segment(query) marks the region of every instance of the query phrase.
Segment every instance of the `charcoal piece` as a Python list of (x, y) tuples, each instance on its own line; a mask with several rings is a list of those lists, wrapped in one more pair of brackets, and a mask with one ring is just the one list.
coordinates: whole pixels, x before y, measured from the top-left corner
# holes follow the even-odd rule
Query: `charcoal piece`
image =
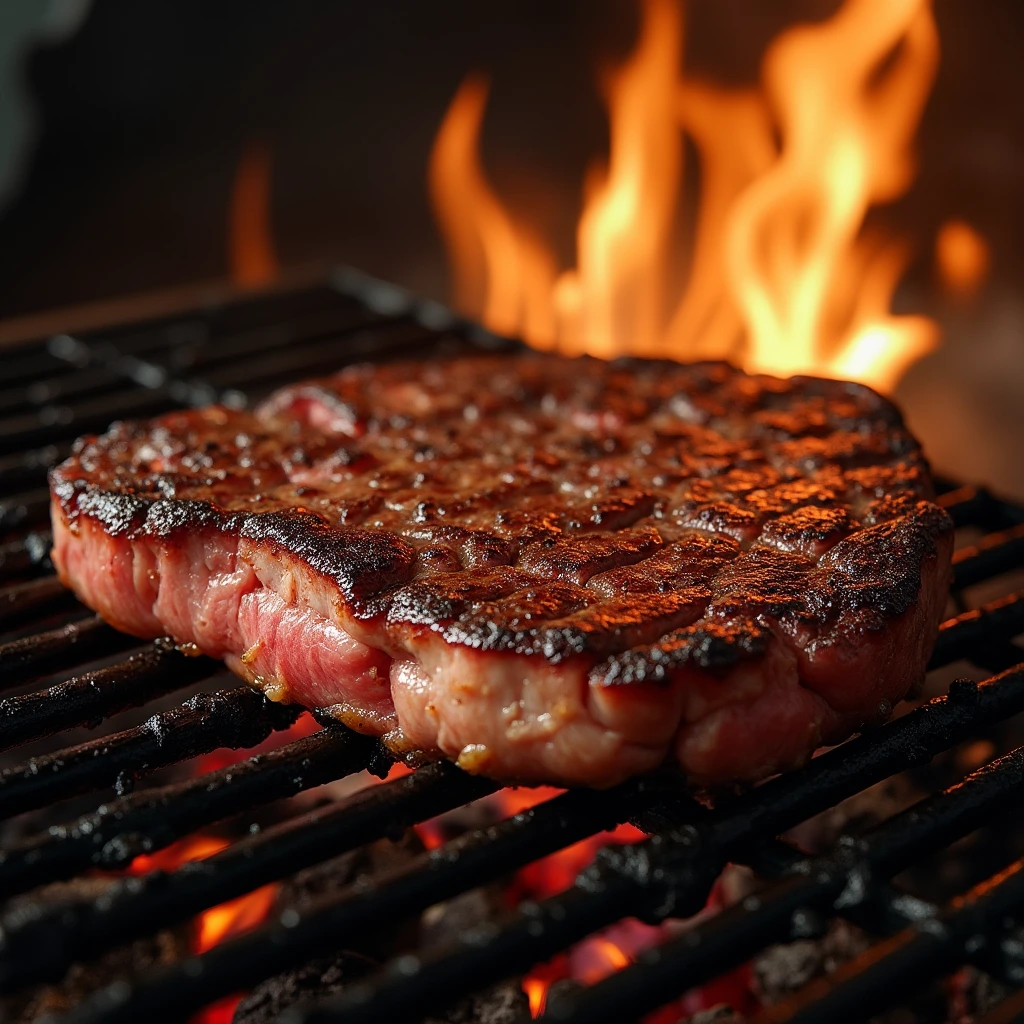
[(907, 775), (898, 775), (884, 780), (854, 795), (803, 823), (790, 831), (787, 835), (802, 848), (816, 855), (823, 854), (833, 847), (843, 834), (860, 835), (870, 828), (902, 811), (925, 795)]
[[(421, 942), (423, 948), (429, 949), (452, 942), (476, 928), (493, 921), (507, 909), (505, 895), (500, 885), (492, 885), (467, 892), (427, 910), (421, 919)], [(530, 1021), (529, 1002), (518, 979), (513, 979), (463, 998), (443, 1013), (429, 1017), (423, 1024), (518, 1024)]]
[[(345, 948), (263, 981), (243, 998), (236, 1009), (232, 1024), (268, 1024), (297, 1002), (316, 1003), (340, 994), (347, 984), (370, 973), (391, 957), (415, 948), (419, 934), (419, 921), (390, 921), (378, 929), (368, 929), (357, 937), (343, 937)], [(410, 828), (398, 843), (383, 839), (302, 870), (282, 883), (275, 901), (276, 913), (291, 909), (301, 912), (325, 898), (335, 895), (364, 878), (399, 868), (411, 862), (424, 848), (416, 833)]]
[(438, 904), (424, 912), (421, 921), (421, 942), (423, 947), (428, 949), (455, 941), (473, 929), (494, 920), (508, 909), (503, 890), (499, 886), (493, 885), (463, 893), (445, 902)]
[(772, 1004), (795, 992), (813, 979), (830, 973), (842, 964), (863, 952), (869, 946), (869, 938), (860, 930), (842, 919), (831, 922), (824, 936), (820, 938), (804, 940), (771, 946), (755, 958), (752, 964), (755, 992), (763, 1003)]
[(977, 1020), (995, 1009), (997, 1005), (1005, 1000), (1012, 994), (1012, 990), (988, 974), (972, 966), (968, 966), (961, 969), (950, 981), (949, 986), (953, 1008), (953, 1018), (957, 1023)]
[(342, 993), (346, 985), (371, 973), (378, 965), (376, 961), (353, 952), (342, 952), (331, 956), (314, 960), (299, 968), (274, 977), (261, 983), (240, 1001), (236, 1009), (232, 1024), (273, 1024), (285, 1010), (301, 1002), (308, 1003), (319, 1002)]
[(427, 1017), (422, 1024), (529, 1024), (531, 1017), (528, 1000), (518, 980), (509, 980), (498, 984), (479, 993), (466, 997), (442, 1014)]
[[(409, 863), (425, 849), (415, 832), (409, 829), (398, 843), (383, 839), (300, 871), (281, 885), (275, 904), (278, 912), (291, 908), (300, 911), (324, 898), (333, 896), (363, 879), (403, 867)], [(419, 925), (417, 921), (396, 920), (387, 922), (381, 929), (369, 929), (359, 937), (358, 947), (346, 949), (382, 962), (403, 951), (413, 948), (418, 942)]]
[[(186, 924), (135, 941), (127, 946), (112, 950), (92, 962), (74, 964), (63, 979), (55, 984), (40, 986), (21, 993), (0, 997), (0, 1020), (10, 1024), (28, 1024), (48, 1014), (65, 1014), (92, 993), (116, 980), (137, 972), (174, 962), (191, 952), (191, 927)], [(31, 912), (33, 905), (47, 904), (55, 906), (100, 898), (112, 884), (111, 880), (103, 878), (84, 878), (51, 884), (35, 891), (28, 896), (17, 897), (8, 904), (5, 912), (15, 915), (20, 911)]]
[(701, 1011), (687, 1018), (683, 1024), (744, 1024), (745, 1018), (731, 1007), (726, 1004), (721, 1004)]

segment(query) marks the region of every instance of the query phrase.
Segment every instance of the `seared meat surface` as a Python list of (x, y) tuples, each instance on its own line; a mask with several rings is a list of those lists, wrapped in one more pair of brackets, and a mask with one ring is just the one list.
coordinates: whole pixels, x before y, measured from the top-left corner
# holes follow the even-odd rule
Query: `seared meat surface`
[(102, 437), (85, 439), (51, 477), (56, 563), (66, 584), (117, 627), (145, 638), (168, 634), (221, 659), (273, 698), (319, 708), (411, 755), (450, 756), (467, 769), (510, 780), (608, 785), (674, 756), (698, 784), (750, 780), (799, 763), (816, 747), (884, 718), (922, 677), (948, 590), (953, 525), (934, 503), (926, 462), (893, 405), (863, 386), (832, 381), (749, 376), (725, 364), (611, 363), (534, 354), (348, 368), (334, 377), (283, 389), (254, 413), (212, 407), (170, 414), (148, 423), (119, 423)]

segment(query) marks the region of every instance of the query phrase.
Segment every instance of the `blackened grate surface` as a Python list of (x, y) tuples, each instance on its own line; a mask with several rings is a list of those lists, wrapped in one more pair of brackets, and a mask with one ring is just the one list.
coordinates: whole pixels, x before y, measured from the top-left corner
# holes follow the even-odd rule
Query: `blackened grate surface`
[[(1024, 791), (1024, 733), (1013, 720), (1024, 708), (1024, 651), (1013, 642), (1024, 630), (1024, 509), (977, 488), (944, 486), (942, 500), (960, 529), (953, 614), (943, 627), (932, 662), (935, 696), (888, 724), (710, 811), (670, 776), (639, 779), (604, 793), (570, 791), (485, 830), (472, 831), (362, 887), (349, 889), (183, 962), (124, 978), (69, 1011), (70, 1021), (183, 1020), (195, 1009), (338, 947), (372, 923), (398, 921), (621, 822), (633, 821), (651, 837), (635, 845), (605, 849), (567, 892), (526, 905), (457, 943), (388, 965), (332, 1003), (293, 1013), (293, 1021), (413, 1020), (473, 990), (520, 973), (623, 916), (654, 922), (695, 914), (727, 861), (750, 865), (766, 882), (763, 890), (663, 944), (598, 984), (551, 1000), (543, 1019), (566, 1022), (635, 1020), (778, 943), (820, 932), (831, 918), (843, 916), (877, 938), (866, 954), (762, 1013), (761, 1020), (860, 1021), (901, 999), (907, 988), (972, 964), (1015, 989), (1024, 985), (1024, 945), (1016, 921), (1024, 906), (1024, 841), (1011, 829), (997, 847), (990, 875), (955, 899), (929, 900), (905, 892), (896, 876), (972, 832), (1012, 817)], [(5, 353), (0, 413), (0, 745), (7, 767), (0, 771), (0, 898), (8, 899), (98, 868), (117, 870), (194, 832), (367, 768), (383, 777), (391, 759), (376, 742), (333, 725), (246, 760), (191, 778), (168, 778), (170, 768), (224, 746), (247, 749), (295, 723), (299, 709), (270, 704), (206, 659), (187, 657), (165, 642), (139, 646), (76, 604), (50, 573), (45, 472), (81, 433), (104, 429), (113, 418), (147, 416), (184, 404), (252, 402), (288, 380), (334, 370), (347, 361), (433, 355), (504, 344), (389, 286), (342, 270), (323, 285), (260, 295), (144, 323), (45, 339)], [(73, 964), (185, 920), (210, 907), (493, 792), (494, 784), (437, 763), (304, 813), (297, 811), (196, 864), (119, 879), (100, 902), (83, 900), (55, 908), (29, 897), (7, 910), (0, 934), (0, 995), (59, 979)], [(811, 858), (779, 835), (870, 786), (982, 736), (991, 740), (989, 761), (863, 834)], [(125, 728), (76, 743), (79, 729), (152, 704), (153, 714)], [(1012, 1020), (1021, 1008), (1010, 998), (991, 1020)]]

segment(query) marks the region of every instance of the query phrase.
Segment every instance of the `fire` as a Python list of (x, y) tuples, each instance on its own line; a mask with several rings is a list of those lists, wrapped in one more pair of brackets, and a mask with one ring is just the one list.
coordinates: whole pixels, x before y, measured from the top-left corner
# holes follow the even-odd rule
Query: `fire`
[[(543, 1013), (550, 987), (557, 980), (569, 977), (592, 983), (627, 965), (634, 954), (661, 940), (661, 929), (637, 922), (628, 920), (578, 944), (573, 950), (535, 968), (523, 979), (522, 988), (527, 997), (532, 1017), (537, 1018)], [(645, 838), (645, 833), (631, 825), (625, 824), (580, 841), (520, 868), (506, 886), (505, 893), (509, 906), (515, 906), (524, 900), (539, 900), (565, 890), (592, 861), (600, 848), (612, 843), (632, 843)], [(564, 791), (552, 786), (504, 788), (480, 800), (488, 808), (488, 816), (496, 821), (507, 819), (539, 804), (555, 798)], [(447, 842), (446, 815), (415, 825), (415, 831), (427, 849), (436, 849)], [(404, 777), (411, 770), (397, 761), (387, 775), (387, 781)], [(366, 784), (373, 785), (381, 780), (370, 777)]]
[(547, 993), (551, 983), (544, 979), (532, 976), (524, 979), (522, 986), (528, 1000), (531, 1017), (536, 1019), (543, 1013), (546, 1003)]
[[(456, 304), (500, 334), (518, 334), (537, 347), (606, 357), (633, 354), (694, 358), (729, 358), (755, 371), (852, 377), (889, 391), (905, 370), (938, 343), (935, 325), (924, 317), (891, 314), (891, 300), (910, 256), (906, 243), (864, 230), (869, 208), (902, 195), (914, 179), (913, 137), (938, 66), (938, 40), (929, 0), (849, 0), (826, 22), (791, 28), (771, 43), (764, 58), (759, 90), (725, 89), (699, 81), (682, 71), (683, 21), (678, 0), (644, 0), (641, 30), (634, 52), (606, 85), (611, 140), (607, 164), (590, 167), (576, 235), (576, 266), (559, 271), (551, 247), (518, 222), (487, 181), (478, 150), (488, 88), (479, 76), (470, 76), (455, 95), (436, 138), (428, 171), (431, 198), (452, 261)], [(685, 276), (672, 273), (679, 260), (678, 234), (686, 136), (693, 142), (700, 161), (700, 198)]]
[(228, 241), (231, 278), (235, 283), (245, 286), (258, 286), (270, 282), (275, 276), (278, 266), (273, 245), (270, 218), (270, 201), (271, 167), (269, 150), (261, 144), (251, 144), (243, 152), (238, 165), (233, 186), (229, 211)]
[[(537, 1018), (543, 1013), (550, 987), (557, 980), (570, 977), (591, 984), (629, 964), (633, 954), (653, 945), (661, 930), (635, 922), (628, 922), (586, 939), (568, 953), (536, 967), (523, 979), (522, 986), (528, 1000), (532, 1017)], [(507, 895), (512, 905), (524, 900), (538, 900), (567, 889), (579, 873), (590, 864), (601, 847), (614, 843), (633, 843), (646, 837), (642, 831), (628, 823), (576, 843), (520, 869), (510, 884)], [(529, 789), (504, 789), (491, 798), (500, 817), (508, 817), (555, 796), (562, 791), (546, 787)]]
[[(192, 942), (192, 951), (197, 954), (208, 951), (220, 942), (254, 928), (263, 922), (272, 910), (278, 885), (272, 883), (201, 913), (195, 920)], [(206, 859), (229, 845), (227, 841), (217, 837), (199, 835), (186, 838), (151, 855), (143, 855), (134, 859), (128, 869), (130, 874), (143, 874), (156, 870), (172, 871), (185, 863)], [(240, 997), (234, 995), (209, 1006), (192, 1018), (190, 1024), (230, 1024)]]
[(277, 886), (270, 884), (205, 912), (199, 917), (195, 952), (202, 953), (228, 938), (254, 928), (262, 922), (271, 911)]
[(978, 290), (987, 276), (991, 263), (991, 254), (988, 242), (968, 223), (959, 219), (950, 219), (943, 224), (936, 236), (935, 253), (937, 271), (946, 290), (957, 298), (966, 299), (972, 297)]

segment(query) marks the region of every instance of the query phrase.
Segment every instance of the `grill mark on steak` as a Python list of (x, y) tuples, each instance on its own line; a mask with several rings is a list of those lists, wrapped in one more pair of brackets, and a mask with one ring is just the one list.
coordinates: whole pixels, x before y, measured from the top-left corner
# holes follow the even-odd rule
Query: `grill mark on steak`
[[(498, 775), (604, 784), (658, 760), (682, 713), (676, 755), (695, 778), (757, 777), (801, 758), (821, 739), (836, 740), (900, 699), (922, 674), (948, 586), (952, 523), (933, 503), (926, 461), (893, 405), (863, 386), (832, 381), (748, 376), (726, 365), (578, 359), (530, 355), (348, 369), (333, 378), (285, 388), (254, 413), (213, 407), (170, 414), (148, 424), (118, 423), (100, 438), (86, 438), (52, 475), (57, 565), (84, 600), (141, 633), (159, 620), (183, 642), (221, 622), (205, 648), (275, 694), (330, 703), (344, 720), (372, 731), (384, 722), (394, 743), (458, 754), (462, 746), (493, 746), (468, 762)], [(308, 667), (310, 637), (339, 626), (354, 638), (352, 650)], [(204, 592), (182, 552), (197, 535), (207, 538)], [(392, 658), (393, 715), (377, 683), (383, 658)], [(175, 578), (202, 608), (193, 615), (172, 594)], [(787, 730), (787, 740), (768, 745), (751, 723), (766, 716), (762, 731)], [(105, 577), (92, 551), (127, 562)], [(330, 676), (351, 662), (359, 687)], [(235, 606), (248, 609), (236, 627), (222, 619)], [(721, 752), (731, 729), (743, 750)], [(271, 630), (273, 652), (255, 633)], [(500, 720), (499, 738), (481, 715)], [(241, 657), (256, 642), (260, 656)]]
[(329, 527), (322, 517), (314, 513), (296, 510), (292, 512), (257, 514), (246, 519), (238, 532), (241, 538), (266, 547), (271, 557), (284, 552), (299, 559), (314, 572), (329, 578), (338, 588), (356, 617), (371, 618), (382, 613), (387, 606), (378, 598), (382, 593), (411, 578), (416, 564), (416, 550), (400, 537), (380, 531), (352, 528), (341, 531)]

